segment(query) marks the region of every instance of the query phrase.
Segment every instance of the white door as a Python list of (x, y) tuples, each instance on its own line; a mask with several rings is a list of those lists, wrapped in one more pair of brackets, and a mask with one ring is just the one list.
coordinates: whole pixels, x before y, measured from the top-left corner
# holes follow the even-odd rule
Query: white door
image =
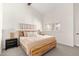
[(73, 13), (74, 17), (74, 24), (75, 36), (75, 45), (78, 46), (79, 46), (79, 4), (74, 4), (74, 15)]
[(0, 4), (0, 55), (1, 53), (1, 46), (2, 34), (2, 4)]

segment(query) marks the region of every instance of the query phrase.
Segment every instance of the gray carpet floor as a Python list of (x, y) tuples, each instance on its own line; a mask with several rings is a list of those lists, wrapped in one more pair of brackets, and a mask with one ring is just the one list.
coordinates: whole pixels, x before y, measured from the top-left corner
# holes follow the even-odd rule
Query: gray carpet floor
[[(57, 47), (49, 51), (42, 56), (79, 56), (79, 47), (71, 47), (59, 44), (58, 43)], [(18, 47), (12, 48), (7, 50), (3, 50), (1, 56), (27, 56), (21, 47), (20, 46)]]

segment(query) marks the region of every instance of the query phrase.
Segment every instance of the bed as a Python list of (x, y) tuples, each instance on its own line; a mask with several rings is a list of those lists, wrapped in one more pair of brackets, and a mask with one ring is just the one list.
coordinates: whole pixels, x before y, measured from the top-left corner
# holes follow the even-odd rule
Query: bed
[[(37, 31), (35, 30), (25, 30), (27, 31), (23, 30), (21, 31), (19, 31), (20, 44), (23, 49), (28, 56), (40, 56), (52, 49), (56, 47), (56, 37), (54, 36), (45, 35), (41, 35), (37, 34)], [(34, 34), (28, 35), (30, 34), (27, 34), (32, 32)]]

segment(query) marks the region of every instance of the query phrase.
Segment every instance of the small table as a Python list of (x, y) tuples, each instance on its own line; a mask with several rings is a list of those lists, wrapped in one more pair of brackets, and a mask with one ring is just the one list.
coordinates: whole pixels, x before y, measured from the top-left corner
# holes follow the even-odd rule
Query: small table
[(12, 39), (7, 39), (5, 42), (6, 46), (5, 44), (5, 50), (7, 50), (9, 48), (18, 47), (18, 39), (16, 38), (10, 38)]

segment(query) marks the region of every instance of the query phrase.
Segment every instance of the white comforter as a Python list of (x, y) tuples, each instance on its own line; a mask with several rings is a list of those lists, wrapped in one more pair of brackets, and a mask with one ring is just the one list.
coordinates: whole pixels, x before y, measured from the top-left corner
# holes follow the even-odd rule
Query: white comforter
[(53, 36), (43, 35), (45, 36), (40, 35), (36, 37), (20, 37), (20, 39), (24, 40), (22, 39), (27, 40), (29, 40), (27, 41), (33, 42), (41, 40), (45, 40), (43, 39), (51, 37)]

